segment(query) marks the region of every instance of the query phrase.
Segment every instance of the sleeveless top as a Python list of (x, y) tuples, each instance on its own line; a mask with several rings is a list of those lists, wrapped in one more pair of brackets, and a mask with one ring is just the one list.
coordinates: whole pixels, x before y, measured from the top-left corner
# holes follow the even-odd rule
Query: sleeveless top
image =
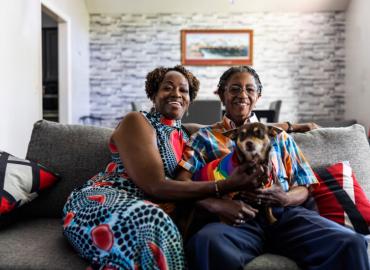
[[(150, 112), (141, 112), (156, 131), (157, 139), (157, 146), (163, 162), (166, 179), (167, 180), (173, 179), (176, 174), (176, 169), (178, 164), (181, 159), (183, 150), (189, 140), (188, 136), (181, 126), (181, 120), (170, 120), (166, 118), (155, 109), (153, 107)], [(145, 194), (130, 178), (128, 174), (127, 174), (116, 147), (111, 141), (110, 144), (110, 149), (112, 158), (112, 162), (107, 166), (105, 172), (102, 172), (96, 175), (87, 182), (82, 188), (86, 188), (108, 186), (113, 187), (119, 190), (126, 192), (130, 195), (142, 200), (151, 201), (150, 197)], [(172, 217), (175, 210), (175, 204), (171, 203), (163, 203), (158, 205), (160, 207), (168, 214)]]

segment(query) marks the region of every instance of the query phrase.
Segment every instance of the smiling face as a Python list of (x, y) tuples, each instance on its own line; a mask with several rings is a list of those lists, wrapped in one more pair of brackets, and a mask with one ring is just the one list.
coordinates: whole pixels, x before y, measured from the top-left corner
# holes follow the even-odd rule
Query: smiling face
[(243, 124), (247, 118), (251, 115), (251, 112), (254, 107), (260, 96), (260, 93), (258, 93), (258, 87), (256, 83), (255, 79), (250, 73), (246, 72), (239, 72), (231, 75), (226, 86), (226, 88), (230, 86), (236, 86), (247, 90), (247, 92), (243, 90), (239, 95), (235, 96), (230, 95), (227, 89), (223, 91), (219, 91), (219, 95), (221, 100), (225, 106), (227, 116), (235, 123), (237, 127)]
[(174, 71), (169, 71), (164, 75), (163, 80), (160, 84), (157, 92), (153, 98), (154, 103), (157, 110), (164, 116), (169, 119), (181, 120), (183, 115), (188, 108), (190, 103), (189, 89), (188, 80), (180, 72)]

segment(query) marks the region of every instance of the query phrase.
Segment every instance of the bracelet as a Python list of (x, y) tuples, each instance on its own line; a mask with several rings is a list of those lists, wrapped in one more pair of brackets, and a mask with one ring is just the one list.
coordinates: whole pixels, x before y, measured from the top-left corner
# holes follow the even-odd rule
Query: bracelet
[(287, 133), (289, 133), (293, 132), (293, 128), (291, 123), (289, 122), (291, 121), (287, 121), (283, 123), (287, 123), (288, 124), (288, 128)]
[(219, 191), (217, 183), (217, 180), (215, 180), (215, 188), (217, 197), (220, 197)]

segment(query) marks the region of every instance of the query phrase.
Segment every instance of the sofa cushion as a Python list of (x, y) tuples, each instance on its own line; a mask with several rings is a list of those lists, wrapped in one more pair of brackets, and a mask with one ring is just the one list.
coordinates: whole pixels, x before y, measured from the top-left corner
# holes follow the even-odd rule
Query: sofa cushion
[(0, 215), (12, 211), (16, 211), (17, 208), (33, 200), (37, 197), (53, 184), (55, 180), (59, 180), (59, 176), (45, 168), (33, 162), (15, 157), (10, 154), (0, 150)]
[(245, 265), (244, 270), (262, 270), (260, 269), (267, 270), (299, 270), (303, 269), (301, 268), (292, 260), (288, 258), (278, 255), (266, 253), (260, 256), (259, 256), (247, 264)]
[(62, 217), (62, 209), (70, 193), (74, 188), (79, 187), (86, 183), (88, 179), (100, 172), (105, 170), (106, 165), (110, 163), (111, 160), (109, 148), (109, 142), (112, 129), (93, 126), (73, 125), (66, 125), (42, 120), (35, 123), (28, 149), (26, 158), (43, 166), (60, 175), (61, 180), (56, 182), (43, 196), (34, 200), (34, 202), (19, 209), (20, 215), (24, 217)]
[(0, 230), (9, 226), (18, 220), (19, 216), (18, 211), (10, 211), (12, 212), (3, 213), (5, 214), (0, 214)]
[(62, 221), (58, 218), (40, 218), (32, 219), (20, 220), (12, 226), (0, 231), (0, 269), (13, 270), (54, 270), (77, 269), (87, 269), (90, 262), (78, 256), (73, 248), (66, 241), (62, 234)]
[(334, 165), (318, 172), (314, 173), (320, 183), (319, 187), (312, 191), (305, 203), (306, 208), (317, 212), (322, 216), (339, 224), (357, 232), (366, 235), (370, 234), (369, 230), (370, 222), (370, 203), (363, 191), (361, 187), (356, 180), (348, 160)]
[(294, 133), (291, 135), (307, 160), (313, 171), (317, 172), (326, 168), (334, 165), (343, 161), (349, 161), (357, 180), (363, 189), (367, 197), (370, 198), (370, 181), (368, 181), (370, 173), (370, 149), (366, 137), (365, 131), (363, 126), (357, 124), (350, 127), (344, 128), (327, 128), (319, 129), (304, 133)]
[[(26, 219), (20, 220), (13, 226), (0, 231), (0, 269), (15, 270), (54, 270), (77, 269), (87, 269), (89, 262), (78, 256), (74, 250), (67, 242), (62, 234), (62, 221), (58, 218), (37, 218), (35, 219)], [(244, 270), (256, 270), (260, 269), (275, 270), (281, 269), (288, 270), (301, 270), (295, 262), (285, 257), (272, 254), (263, 254), (252, 261), (245, 266)]]

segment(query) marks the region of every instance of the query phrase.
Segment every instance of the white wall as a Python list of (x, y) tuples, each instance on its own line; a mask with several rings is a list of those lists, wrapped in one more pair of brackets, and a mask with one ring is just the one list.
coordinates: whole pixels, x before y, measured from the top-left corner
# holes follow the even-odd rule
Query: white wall
[(346, 106), (345, 115), (346, 119), (356, 119), (358, 123), (364, 126), (367, 132), (369, 132), (370, 120), (370, 15), (370, 4), (369, 0), (351, 0), (346, 13), (346, 60)]
[(6, 151), (18, 157), (25, 157), (26, 152), (32, 129), (33, 123), (40, 119), (42, 115), (41, 106), (41, 95), (40, 97), (41, 83), (40, 43), (41, 13), (39, 0), (0, 0), (0, 34), (1, 38), (0, 47), (0, 141), (0, 150)]
[(61, 1), (53, 0), (0, 0), (0, 35), (1, 39), (0, 46), (0, 150), (6, 151), (18, 157), (25, 157), (33, 126), (36, 121), (42, 118), (41, 79), (41, 2), (62, 12), (70, 19), (71, 39), (71, 67), (72, 81), (71, 85), (72, 117), (72, 123), (78, 123), (78, 118), (89, 113), (89, 15), (84, 0), (65, 0)]

